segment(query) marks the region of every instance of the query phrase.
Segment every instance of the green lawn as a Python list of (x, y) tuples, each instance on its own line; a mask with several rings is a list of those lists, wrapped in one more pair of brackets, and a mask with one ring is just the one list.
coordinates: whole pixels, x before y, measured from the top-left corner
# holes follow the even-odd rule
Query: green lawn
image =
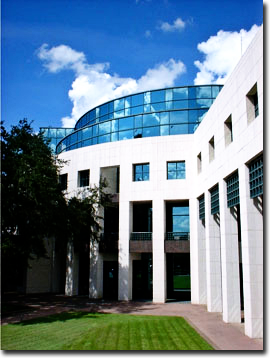
[(182, 317), (154, 316), (145, 316), (121, 314), (108, 314), (77, 312), (73, 313), (65, 313), (27, 321), (16, 324), (3, 325), (1, 333), (2, 341), (1, 348), (4, 350), (214, 350)]

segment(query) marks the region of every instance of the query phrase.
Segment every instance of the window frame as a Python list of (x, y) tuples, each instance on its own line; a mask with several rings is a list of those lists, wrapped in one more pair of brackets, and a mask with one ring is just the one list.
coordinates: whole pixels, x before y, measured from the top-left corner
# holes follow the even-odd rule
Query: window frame
[[(133, 164), (133, 182), (149, 181), (150, 179), (150, 163), (148, 162), (144, 163), (141, 163)], [(146, 171), (144, 170), (144, 166), (148, 166), (148, 171)], [(136, 178), (137, 174), (141, 174), (141, 177), (138, 179)], [(136, 171), (137, 167), (141, 167), (141, 171)], [(145, 174), (148, 177), (146, 178), (145, 179)]]
[[(186, 165), (185, 160), (180, 160), (178, 161), (167, 161), (167, 180), (182, 180), (186, 179)], [(171, 164), (175, 164), (175, 170), (169, 170), (169, 165)], [(184, 175), (184, 177), (177, 177), (177, 174), (183, 171)], [(184, 169), (178, 169), (178, 164), (184, 164)], [(171, 173), (175, 174), (175, 176), (174, 178), (169, 176), (170, 174)]]

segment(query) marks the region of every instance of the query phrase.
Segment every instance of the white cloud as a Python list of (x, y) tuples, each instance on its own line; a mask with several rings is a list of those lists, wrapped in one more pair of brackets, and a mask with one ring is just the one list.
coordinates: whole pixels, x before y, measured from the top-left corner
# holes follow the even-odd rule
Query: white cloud
[(181, 31), (185, 28), (186, 24), (181, 18), (176, 18), (178, 19), (174, 20), (173, 24), (169, 24), (168, 22), (162, 22), (159, 28), (164, 32), (168, 32)]
[(231, 32), (220, 30), (216, 36), (212, 36), (206, 41), (198, 44), (197, 49), (206, 56), (202, 63), (198, 60), (194, 62), (195, 65), (199, 70), (194, 81), (194, 85), (199, 85), (213, 83), (217, 83), (224, 84), (227, 78), (234, 68), (260, 27), (254, 24), (249, 31), (242, 29), (238, 32)]
[(171, 59), (164, 63), (158, 64), (154, 68), (148, 69), (146, 73), (138, 79), (128, 78), (123, 78), (116, 74), (112, 75), (107, 72), (109, 68), (109, 63), (88, 64), (84, 54), (76, 51), (65, 45), (50, 48), (45, 44), (39, 48), (37, 55), (42, 61), (47, 70), (52, 73), (67, 69), (72, 70), (75, 74), (75, 78), (68, 93), (68, 95), (73, 105), (71, 115), (62, 118), (62, 123), (64, 127), (73, 127), (75, 123), (85, 112), (94, 107), (112, 99), (138, 92), (152, 89), (161, 88), (174, 85), (175, 80), (186, 71), (186, 67), (182, 62)]

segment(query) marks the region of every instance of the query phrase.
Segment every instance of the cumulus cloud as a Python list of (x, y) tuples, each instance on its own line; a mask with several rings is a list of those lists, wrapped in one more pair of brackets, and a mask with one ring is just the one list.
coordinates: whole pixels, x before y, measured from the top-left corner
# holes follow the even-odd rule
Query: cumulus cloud
[(198, 60), (194, 62), (195, 66), (199, 69), (193, 84), (198, 85), (214, 83), (224, 84), (227, 78), (234, 68), (242, 55), (259, 29), (259, 26), (253, 25), (249, 31), (242, 29), (238, 32), (231, 32), (220, 30), (215, 36), (211, 36), (207, 41), (198, 44), (197, 49), (204, 54), (204, 61), (202, 62)]
[(169, 24), (168, 22), (162, 22), (159, 28), (164, 32), (170, 32), (181, 31), (185, 28), (186, 24), (186, 22), (184, 22), (180, 17), (173, 21), (173, 24)]
[(64, 127), (73, 127), (78, 119), (87, 111), (92, 108), (109, 100), (130, 94), (147, 90), (172, 86), (177, 78), (187, 70), (183, 62), (170, 59), (166, 62), (157, 65), (150, 69), (142, 76), (138, 79), (121, 77), (116, 74), (111, 74), (107, 71), (110, 67), (109, 63), (88, 64), (84, 53), (74, 50), (65, 44), (50, 48), (45, 44), (38, 49), (37, 55), (42, 61), (44, 66), (49, 72), (54, 73), (64, 70), (72, 70), (75, 74), (75, 78), (68, 93), (68, 95), (73, 105), (71, 115), (62, 118), (62, 123)]

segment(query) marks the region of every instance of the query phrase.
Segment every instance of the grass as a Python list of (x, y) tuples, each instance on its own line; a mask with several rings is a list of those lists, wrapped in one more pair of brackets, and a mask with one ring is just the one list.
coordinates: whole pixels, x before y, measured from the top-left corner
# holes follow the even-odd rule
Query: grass
[(190, 289), (190, 275), (175, 275), (173, 278), (173, 285), (174, 289)]
[(145, 316), (121, 314), (109, 314), (78, 312), (70, 312), (22, 322), (15, 324), (3, 325), (1, 331), (2, 342), (1, 347), (4, 350), (214, 350), (183, 318), (172, 316)]

